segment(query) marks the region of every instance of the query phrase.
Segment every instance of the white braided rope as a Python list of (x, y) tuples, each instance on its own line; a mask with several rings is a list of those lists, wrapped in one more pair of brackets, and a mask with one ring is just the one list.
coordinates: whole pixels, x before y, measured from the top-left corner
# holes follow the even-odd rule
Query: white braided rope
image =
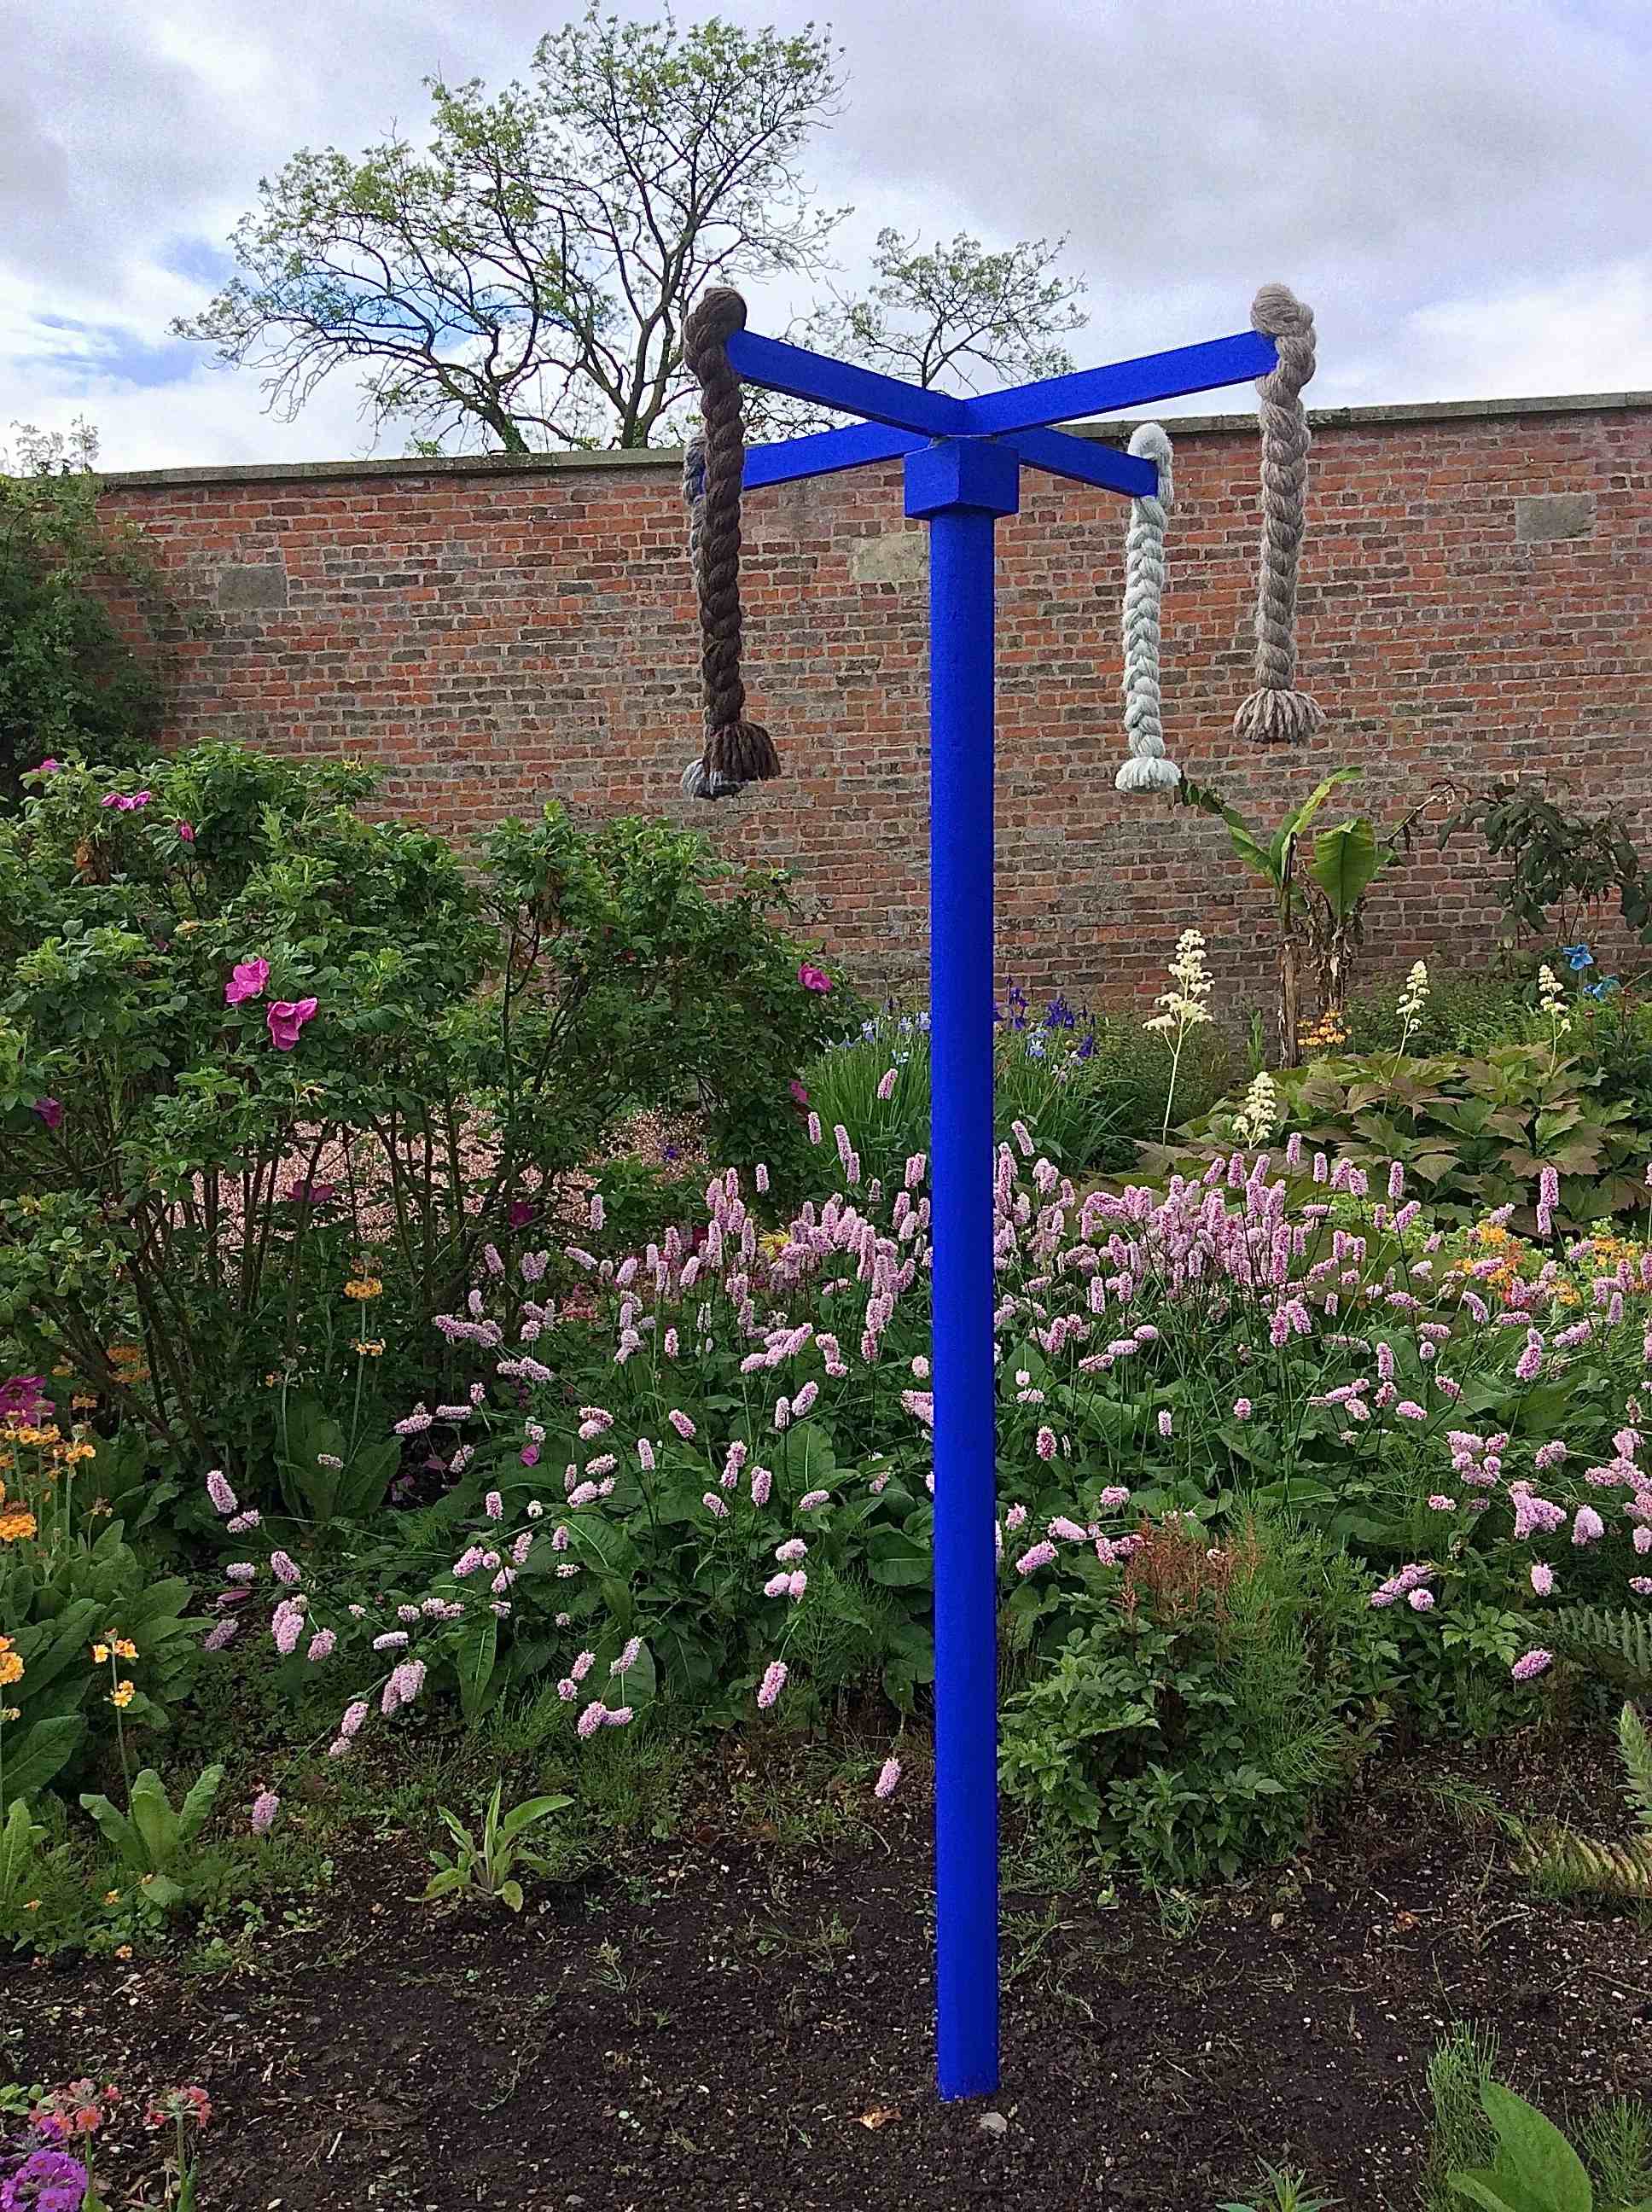
[(1126, 543), (1126, 566), (1122, 620), (1124, 723), (1130, 757), (1115, 775), (1115, 787), (1122, 793), (1169, 791), (1181, 783), (1181, 770), (1164, 753), (1160, 682), (1161, 605), (1166, 575), (1165, 538), (1168, 511), (1173, 498), (1171, 441), (1160, 423), (1139, 424), (1128, 441), (1131, 455), (1153, 461), (1158, 471), (1157, 496), (1133, 499)]

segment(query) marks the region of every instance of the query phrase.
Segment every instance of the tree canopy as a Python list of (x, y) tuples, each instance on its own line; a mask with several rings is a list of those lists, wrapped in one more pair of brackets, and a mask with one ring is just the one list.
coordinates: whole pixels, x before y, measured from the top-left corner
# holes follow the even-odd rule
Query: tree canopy
[[(377, 436), (396, 425), (416, 451), (471, 447), (502, 453), (676, 441), (689, 421), (681, 335), (689, 309), (712, 284), (824, 283), (834, 235), (849, 210), (819, 205), (801, 167), (805, 145), (838, 112), (844, 88), (841, 51), (811, 22), (790, 35), (708, 20), (687, 27), (602, 16), (594, 1), (582, 17), (538, 41), (528, 80), (490, 95), (479, 82), (427, 79), (432, 118), (422, 143), (396, 133), (355, 157), (332, 148), (294, 154), (231, 234), (236, 272), (201, 313), (174, 323), (177, 334), (214, 344), (224, 362), (261, 368), (271, 408), (290, 421), (329, 374), (355, 373)], [(1053, 273), (1058, 246), (1039, 240), (995, 253), (964, 234), (930, 248), (887, 228), (880, 234), (871, 292), (862, 300), (837, 297), (804, 321), (803, 337), (923, 383), (1038, 374), (1066, 364), (1057, 337), (1076, 325), (1081, 284)], [(783, 403), (762, 415), (768, 428), (800, 427)]]

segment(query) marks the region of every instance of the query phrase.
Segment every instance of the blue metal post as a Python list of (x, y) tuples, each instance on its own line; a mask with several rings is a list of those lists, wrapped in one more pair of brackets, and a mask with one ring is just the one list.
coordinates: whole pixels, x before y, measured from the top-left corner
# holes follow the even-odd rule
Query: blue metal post
[(931, 524), (931, 737), (932, 1188), (932, 1195), (938, 2072), (943, 2099), (991, 2094), (999, 2084), (998, 1868), (996, 1729), (995, 1406), (993, 1238), (994, 522), (1018, 507), (1018, 458), (1009, 447), (951, 437), (908, 457), (905, 511)]

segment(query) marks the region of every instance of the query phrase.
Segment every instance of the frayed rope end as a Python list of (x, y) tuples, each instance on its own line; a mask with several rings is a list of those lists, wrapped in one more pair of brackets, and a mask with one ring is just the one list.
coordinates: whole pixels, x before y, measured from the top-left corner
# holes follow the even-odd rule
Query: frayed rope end
[(737, 796), (747, 787), (743, 782), (721, 776), (708, 771), (701, 757), (697, 757), (683, 769), (680, 781), (681, 793), (686, 799), (712, 802)]
[(1181, 781), (1181, 771), (1173, 762), (1163, 757), (1139, 757), (1127, 760), (1119, 768), (1114, 779), (1115, 789), (1123, 793), (1168, 792), (1175, 789)]
[(1292, 690), (1262, 689), (1252, 694), (1239, 706), (1232, 726), (1236, 737), (1260, 744), (1302, 744), (1323, 725), (1323, 712), (1307, 694)]
[(738, 719), (709, 730), (702, 759), (708, 775), (730, 781), (746, 783), (774, 779), (780, 775), (780, 759), (769, 733), (758, 724)]

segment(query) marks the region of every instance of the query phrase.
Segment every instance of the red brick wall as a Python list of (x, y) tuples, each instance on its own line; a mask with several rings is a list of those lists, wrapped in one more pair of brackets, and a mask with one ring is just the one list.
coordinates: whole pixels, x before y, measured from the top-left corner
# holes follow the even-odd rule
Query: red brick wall
[[(925, 637), (921, 544), (903, 546), (898, 470), (877, 470), (752, 495), (747, 505), (747, 670), (755, 709), (780, 740), (787, 780), (729, 805), (690, 808), (677, 795), (677, 772), (697, 745), (696, 646), (675, 468), (657, 457), (533, 467), (410, 463), (114, 478), (108, 500), (150, 531), (181, 603), (212, 616), (204, 637), (180, 636), (179, 739), (216, 734), (301, 752), (365, 754), (385, 766), (389, 804), (459, 836), (556, 795), (580, 811), (662, 810), (705, 828), (732, 854), (794, 869), (812, 930), (861, 979), (920, 988), (926, 941)], [(1239, 747), (1229, 724), (1248, 684), (1258, 510), (1255, 437), (1242, 419), (1181, 429), (1163, 656), (1168, 734), (1183, 769), (1270, 819), (1333, 764), (1360, 765), (1379, 820), (1397, 819), (1441, 776), (1546, 770), (1577, 793), (1614, 797), (1652, 821), (1652, 398), (1338, 414), (1318, 419), (1301, 608), (1302, 677), (1328, 716), (1318, 743), (1295, 755)], [(1122, 501), (1027, 472), (1023, 514), (999, 526), (999, 970), (1105, 1005), (1154, 991), (1178, 930), (1202, 926), (1224, 991), (1266, 995), (1267, 903), (1230, 857), (1219, 824), (1115, 793)], [(1375, 965), (1487, 947), (1491, 915), (1468, 855), (1427, 854), (1376, 896), (1368, 938)]]

